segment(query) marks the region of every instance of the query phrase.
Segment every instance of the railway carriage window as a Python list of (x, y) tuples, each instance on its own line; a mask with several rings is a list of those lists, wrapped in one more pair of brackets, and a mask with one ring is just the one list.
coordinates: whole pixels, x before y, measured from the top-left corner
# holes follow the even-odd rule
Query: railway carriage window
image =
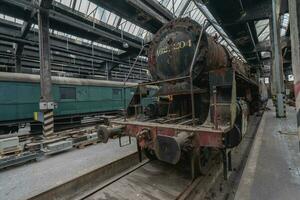
[(59, 88), (60, 92), (60, 99), (76, 99), (76, 88), (74, 87), (61, 87)]
[(121, 100), (122, 98), (122, 89), (112, 89), (112, 99), (117, 100)]
[(131, 88), (130, 91), (131, 95), (134, 95), (136, 93), (136, 89), (135, 88)]

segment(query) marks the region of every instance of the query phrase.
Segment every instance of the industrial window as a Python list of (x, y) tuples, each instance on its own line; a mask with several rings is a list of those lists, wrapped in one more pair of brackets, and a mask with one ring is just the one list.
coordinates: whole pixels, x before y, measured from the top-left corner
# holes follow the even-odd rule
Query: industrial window
[(117, 100), (121, 100), (122, 96), (122, 89), (113, 89), (112, 92), (112, 99)]
[(76, 99), (76, 88), (74, 87), (60, 87), (60, 99)]

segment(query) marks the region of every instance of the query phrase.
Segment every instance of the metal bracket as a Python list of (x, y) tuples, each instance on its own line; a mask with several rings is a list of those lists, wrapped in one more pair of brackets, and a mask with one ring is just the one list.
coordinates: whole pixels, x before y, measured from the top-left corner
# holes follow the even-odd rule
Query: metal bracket
[(122, 144), (122, 139), (121, 141), (122, 136), (120, 134), (119, 139), (119, 146), (122, 147), (127, 146), (131, 144), (131, 136), (128, 136), (129, 140), (128, 143)]
[(40, 110), (52, 110), (57, 108), (57, 103), (53, 102), (40, 102), (39, 105)]

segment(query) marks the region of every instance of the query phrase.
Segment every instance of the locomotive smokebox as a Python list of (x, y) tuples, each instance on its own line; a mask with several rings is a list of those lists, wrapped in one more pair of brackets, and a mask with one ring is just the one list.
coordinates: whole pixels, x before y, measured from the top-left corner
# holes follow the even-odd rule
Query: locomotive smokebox
[[(188, 18), (180, 18), (174, 20), (167, 24), (158, 31), (154, 37), (148, 52), (149, 61), (148, 62), (151, 74), (154, 80), (162, 80), (171, 79), (188, 76), (190, 75), (190, 68), (200, 35), (203, 27), (196, 22)], [(228, 54), (224, 47), (216, 43), (213, 38), (206, 35), (208, 34), (203, 34), (193, 68), (193, 72), (192, 75), (194, 79), (198, 78), (203, 70), (210, 70), (214, 68), (225, 67), (230, 64)]]
[[(201, 31), (201, 27), (197, 26), (191, 21), (186, 21), (182, 19), (175, 22), (175, 21), (169, 23), (160, 30), (155, 36), (152, 42), (149, 52), (149, 62), (150, 70), (152, 75), (156, 79), (161, 80), (179, 77), (185, 76), (189, 75), (189, 67), (193, 58), (194, 50), (195, 52), (198, 37)], [(186, 22), (191, 22), (187, 25)]]
[(177, 164), (180, 160), (183, 147), (186, 144), (188, 144), (191, 134), (186, 132), (182, 132), (177, 135), (178, 136), (173, 136), (157, 135), (157, 136), (154, 148), (155, 152), (156, 155), (159, 160), (172, 164)]

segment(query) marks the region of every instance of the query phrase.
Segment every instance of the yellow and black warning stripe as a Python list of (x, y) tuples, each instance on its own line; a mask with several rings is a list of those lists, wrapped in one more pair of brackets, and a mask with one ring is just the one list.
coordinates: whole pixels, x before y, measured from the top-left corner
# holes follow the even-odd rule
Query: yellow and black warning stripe
[(44, 114), (43, 131), (43, 135), (45, 136), (49, 136), (53, 134), (54, 132), (54, 125), (53, 110), (48, 110), (50, 111), (45, 111)]

